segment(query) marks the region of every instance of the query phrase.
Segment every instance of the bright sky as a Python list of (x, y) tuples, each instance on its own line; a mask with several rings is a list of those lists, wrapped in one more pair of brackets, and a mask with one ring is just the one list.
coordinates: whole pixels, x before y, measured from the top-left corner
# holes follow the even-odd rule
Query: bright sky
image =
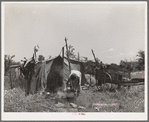
[(121, 2), (118, 4), (114, 2), (112, 4), (108, 2), (94, 2), (90, 3), (82, 2), (70, 3), (62, 2), (64, 3), (52, 2), (47, 3), (43, 2), (31, 2), (13, 3), (11, 2), (7, 3), (3, 2), (4, 22), (4, 42), (4, 54), (15, 55), (15, 60), (19, 61), (25, 57), (30, 58), (33, 54), (33, 48), (38, 44), (40, 48), (39, 49), (38, 55), (41, 54), (47, 58), (52, 54), (52, 57), (58, 56), (62, 48), (65, 44), (65, 36), (68, 40), (68, 44), (71, 44), (75, 49), (77, 55), (79, 51), (80, 56), (85, 56), (89, 59), (94, 59), (91, 50), (92, 48), (94, 51), (96, 56), (104, 63), (115, 63), (119, 64), (120, 60), (124, 60), (125, 59), (130, 60), (134, 60), (138, 51), (141, 50), (145, 50), (145, 41), (146, 37), (145, 33), (146, 9), (146, 2), (135, 3), (137, 2)]

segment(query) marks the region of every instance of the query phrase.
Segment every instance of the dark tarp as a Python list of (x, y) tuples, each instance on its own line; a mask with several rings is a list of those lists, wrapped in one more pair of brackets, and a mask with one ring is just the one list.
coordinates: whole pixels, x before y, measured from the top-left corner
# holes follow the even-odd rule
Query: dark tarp
[[(55, 58), (47, 60), (46, 61), (37, 63), (35, 68), (35, 72), (32, 78), (30, 90), (31, 93), (34, 93), (35, 91), (42, 90), (46, 90), (47, 92), (51, 92), (55, 91), (59, 89), (63, 89), (64, 88), (64, 84), (67, 81), (70, 74), (68, 62), (67, 58), (64, 58), (64, 62), (63, 63), (63, 59), (60, 55)], [(86, 82), (84, 71), (85, 71), (83, 63), (78, 61), (72, 60), (70, 60), (71, 70), (79, 70), (81, 72), (82, 76), (81, 85), (85, 84)]]

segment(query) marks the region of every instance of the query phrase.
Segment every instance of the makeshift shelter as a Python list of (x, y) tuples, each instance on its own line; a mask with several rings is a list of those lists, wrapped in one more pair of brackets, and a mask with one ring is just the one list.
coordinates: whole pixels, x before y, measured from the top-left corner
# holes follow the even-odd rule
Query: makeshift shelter
[[(53, 92), (59, 90), (57, 89), (62, 89), (64, 88), (64, 84), (67, 81), (70, 74), (69, 67), (69, 63), (67, 58), (62, 58), (60, 55), (52, 59), (47, 60), (43, 62), (38, 62), (40, 63), (36, 64), (35, 70), (35, 74), (34, 74), (32, 79), (31, 84), (30, 92), (34, 93), (36, 91), (41, 90), (39, 89), (46, 90), (48, 92)], [(81, 85), (85, 84), (86, 82), (85, 75), (85, 71), (84, 64), (81, 62), (74, 60), (72, 60), (70, 59), (71, 70), (79, 70), (82, 74)]]

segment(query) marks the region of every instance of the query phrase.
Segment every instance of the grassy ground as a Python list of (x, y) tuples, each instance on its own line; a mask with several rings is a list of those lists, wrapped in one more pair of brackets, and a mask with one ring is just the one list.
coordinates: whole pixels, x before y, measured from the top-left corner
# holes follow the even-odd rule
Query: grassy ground
[[(93, 87), (87, 90), (83, 90), (80, 94), (76, 99), (71, 100), (59, 98), (58, 95), (54, 94), (49, 95), (39, 94), (30, 95), (26, 97), (25, 94), (24, 90), (19, 87), (19, 85), (14, 85), (14, 89), (10, 89), (10, 85), (9, 78), (5, 76), (4, 102), (4, 111), (7, 112), (144, 112), (144, 86), (135, 86), (131, 87), (128, 91), (128, 88), (120, 88), (122, 89), (116, 92), (105, 91), (99, 92), (96, 91), (96, 87)], [(73, 109), (69, 102), (72, 102), (79, 106), (82, 106), (86, 108), (84, 109), (74, 108)], [(55, 106), (60, 103), (64, 104), (60, 107)], [(14, 83), (17, 84), (17, 83), (18, 82)]]
[(87, 90), (81, 95), (77, 98), (77, 103), (81, 105), (86, 107), (87, 109), (85, 110), (90, 112), (90, 111), (94, 112), (95, 111), (95, 107), (93, 107), (93, 103), (99, 104), (99, 108), (97, 104), (96, 108), (97, 107), (99, 112), (144, 112), (144, 86), (133, 86), (135, 87), (131, 87), (128, 91), (128, 88), (122, 88), (120, 91), (116, 92), (112, 92), (106, 91), (98, 92), (97, 93), (95, 89)]

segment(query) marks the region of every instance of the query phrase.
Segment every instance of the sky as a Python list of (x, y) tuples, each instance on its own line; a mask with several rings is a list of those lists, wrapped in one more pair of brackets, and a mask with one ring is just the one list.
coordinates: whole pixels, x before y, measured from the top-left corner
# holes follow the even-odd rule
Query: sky
[(9, 2), (3, 2), (2, 5), (3, 6), (2, 13), (3, 26), (2, 30), (4, 35), (3, 39), (4, 45), (4, 54), (11, 55), (15, 55), (14, 61), (20, 61), (25, 57), (30, 59), (33, 54), (33, 50), (34, 46), (39, 45), (39, 50), (36, 55), (43, 55), (47, 59), (50, 55), (54, 57), (59, 55), (63, 46), (65, 45), (65, 36), (68, 40), (68, 45), (71, 45), (75, 48), (74, 53), (83, 56), (88, 57), (89, 60), (93, 60), (93, 56), (91, 50), (92, 48), (96, 56), (104, 63), (114, 63), (119, 64), (121, 60), (135, 60), (138, 50), (145, 50), (146, 32), (146, 2), (118, 2), (120, 3), (112, 2), (113, 3), (107, 2), (67, 2), (23, 2), (19, 3)]

